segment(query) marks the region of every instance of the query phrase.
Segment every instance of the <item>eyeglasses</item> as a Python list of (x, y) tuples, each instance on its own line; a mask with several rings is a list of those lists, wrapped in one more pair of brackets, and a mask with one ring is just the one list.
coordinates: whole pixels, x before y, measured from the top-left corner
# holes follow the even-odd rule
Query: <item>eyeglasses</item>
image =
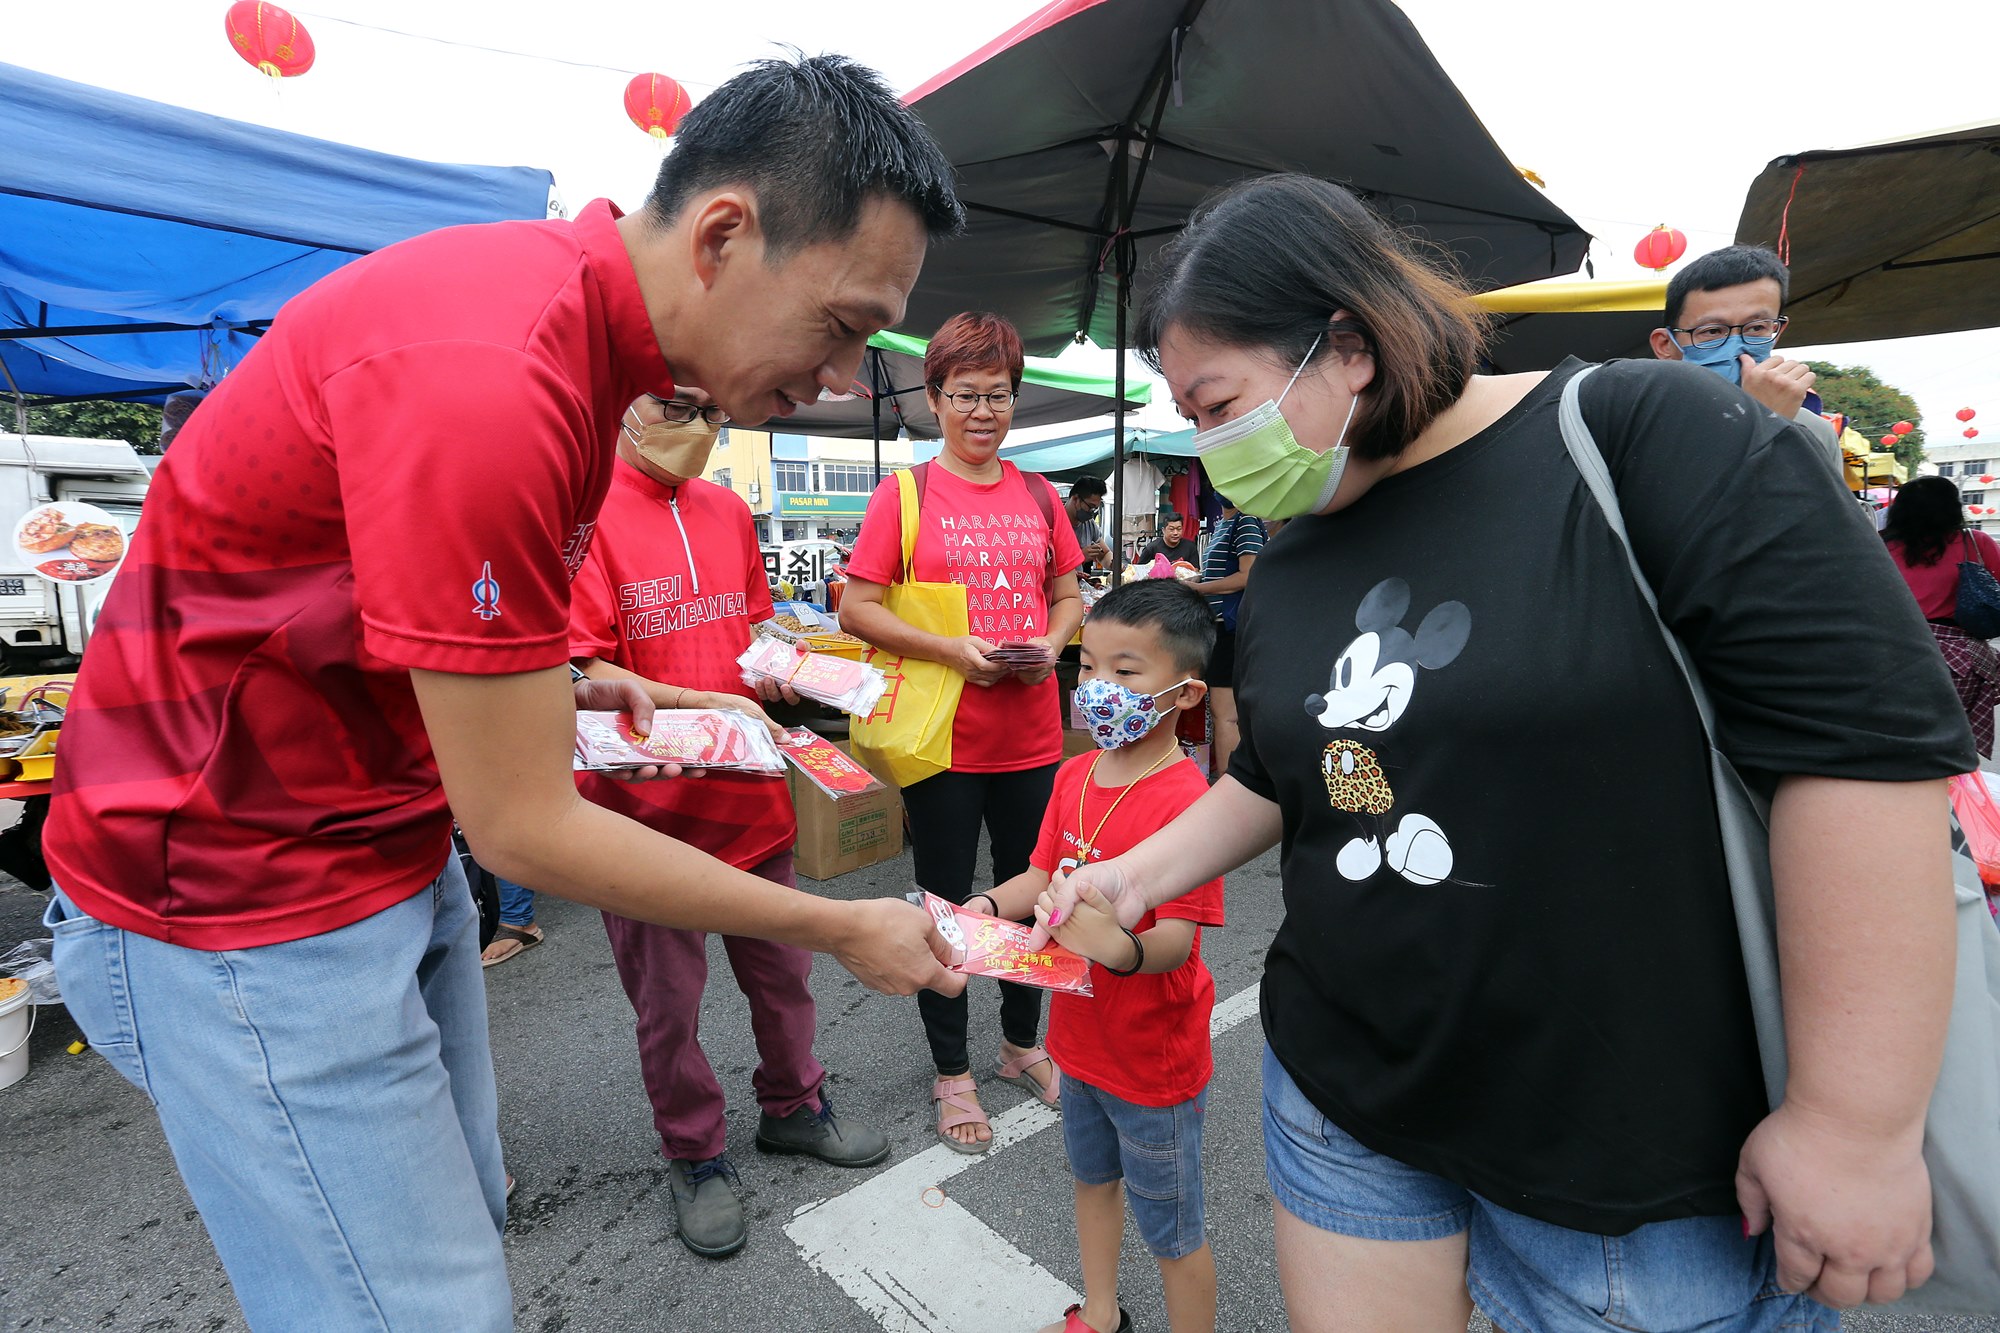
[(1764, 346), (1774, 342), (1789, 322), (1788, 317), (1781, 316), (1773, 319), (1755, 320), (1741, 325), (1705, 324), (1691, 328), (1670, 328), (1669, 332), (1675, 335), (1686, 335), (1693, 347), (1704, 349), (1720, 346), (1732, 333), (1739, 333), (1746, 344)]
[(671, 424), (690, 424), (698, 418), (711, 425), (725, 425), (731, 423), (731, 416), (719, 406), (703, 407), (677, 399), (669, 400), (653, 396), (665, 422)]
[(940, 396), (951, 404), (958, 413), (967, 414), (974, 412), (982, 401), (988, 404), (995, 414), (1004, 414), (1010, 412), (1018, 395), (1009, 390), (998, 390), (983, 394), (969, 391), (946, 393), (939, 389)]

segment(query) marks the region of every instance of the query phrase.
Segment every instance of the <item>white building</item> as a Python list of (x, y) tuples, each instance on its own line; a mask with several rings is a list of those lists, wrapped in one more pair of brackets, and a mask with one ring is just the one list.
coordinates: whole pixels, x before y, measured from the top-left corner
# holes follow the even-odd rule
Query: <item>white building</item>
[[(1975, 440), (1950, 444), (1927, 444), (1928, 461), (1936, 466), (1937, 475), (1953, 481), (1960, 490), (1962, 502), (1969, 508), (2000, 511), (2000, 441), (1989, 443)], [(2000, 512), (1967, 513), (1968, 523), (1982, 531), (2000, 534)]]

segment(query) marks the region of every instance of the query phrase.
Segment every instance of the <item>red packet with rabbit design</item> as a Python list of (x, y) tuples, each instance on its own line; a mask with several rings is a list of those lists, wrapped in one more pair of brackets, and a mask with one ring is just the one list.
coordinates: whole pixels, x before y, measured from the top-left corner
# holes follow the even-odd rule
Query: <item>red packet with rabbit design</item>
[(1088, 960), (1052, 940), (1038, 949), (1030, 946), (1031, 927), (969, 910), (921, 889), (913, 896), (931, 913), (942, 937), (956, 950), (964, 949), (964, 961), (952, 964), (952, 970), (968, 975), (993, 977), (1054, 991), (1089, 996), (1093, 994)]

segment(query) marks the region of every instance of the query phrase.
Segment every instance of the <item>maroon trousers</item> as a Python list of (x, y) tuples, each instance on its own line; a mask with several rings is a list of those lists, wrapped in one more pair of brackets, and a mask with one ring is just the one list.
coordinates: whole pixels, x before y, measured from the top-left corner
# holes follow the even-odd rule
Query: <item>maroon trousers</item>
[[(619, 976), (636, 1014), (640, 1067), (666, 1158), (700, 1162), (720, 1155), (725, 1150), (724, 1093), (698, 1040), (700, 1009), (708, 971), (707, 933), (667, 928), (603, 913)], [(812, 955), (805, 950), (757, 939), (722, 937), (735, 980), (748, 1001), (760, 1060), (752, 1082), (761, 1109), (779, 1118), (807, 1106), (817, 1108), (825, 1071), (812, 1052), (817, 1013), (808, 983)], [(785, 851), (748, 871), (787, 888), (796, 888), (792, 852)]]

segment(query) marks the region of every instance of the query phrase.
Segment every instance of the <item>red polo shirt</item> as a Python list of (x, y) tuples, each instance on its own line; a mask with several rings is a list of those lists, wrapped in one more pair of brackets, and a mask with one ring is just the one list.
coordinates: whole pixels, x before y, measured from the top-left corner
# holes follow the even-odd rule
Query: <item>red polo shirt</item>
[[(735, 660), (750, 645), (752, 624), (770, 618), (774, 610), (749, 508), (735, 492), (699, 479), (669, 488), (622, 460), (616, 463), (590, 555), (575, 584), (569, 625), (572, 655), (598, 658), (654, 681), (705, 691), (755, 698)], [(791, 847), (796, 837), (795, 817), (784, 778), (714, 771), (695, 779), (630, 784), (595, 774), (579, 774), (578, 787), (591, 800), (746, 870)]]
[(561, 665), (569, 655), (569, 581), (583, 563), (610, 474), (618, 417), (640, 392), (673, 390), (610, 204), (598, 200), (573, 221), (514, 222), (448, 229), (405, 241), (345, 266), (288, 303), (269, 332), (184, 426), (155, 478), (131, 552), (97, 622), (63, 733), (46, 848), (54, 878), (86, 913), (150, 937), (206, 949), (250, 947), (332, 931), (401, 901), (437, 876), (447, 857), (450, 819), (407, 669), (502, 675)]

